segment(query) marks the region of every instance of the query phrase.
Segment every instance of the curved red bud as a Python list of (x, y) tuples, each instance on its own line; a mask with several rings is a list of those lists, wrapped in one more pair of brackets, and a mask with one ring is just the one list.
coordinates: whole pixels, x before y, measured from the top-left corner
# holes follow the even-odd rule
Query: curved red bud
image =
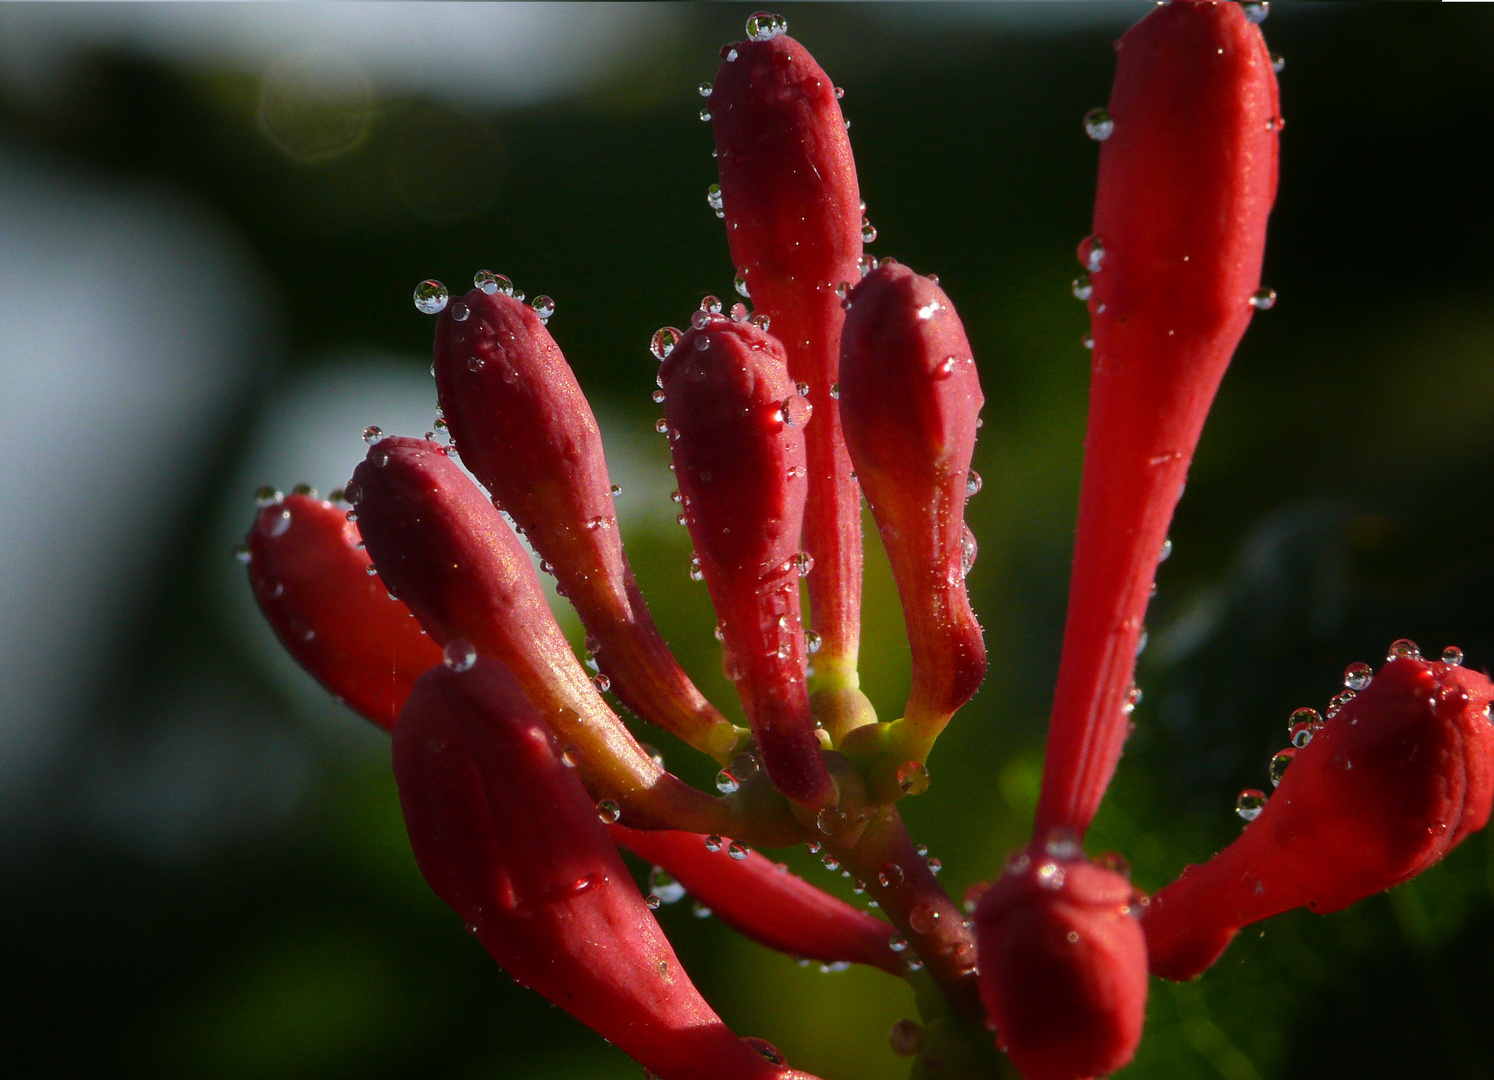
[(497, 509), (437, 445), (409, 438), (387, 438), (372, 446), (349, 486), (369, 550), (390, 590), (405, 600), (437, 642), (458, 649), (463, 641), (479, 655), (499, 660), (511, 670), (556, 736), (576, 750), (578, 771), (591, 791), (616, 801), (629, 819), (640, 824), (717, 831), (730, 824), (725, 806), (675, 779), (647, 754), (600, 696), (564, 638), (548, 606), (527, 552)]
[(974, 542), (963, 522), (979, 410), (984, 402), (970, 345), (950, 300), (933, 281), (886, 261), (855, 288), (843, 336), (841, 402), (850, 452), (892, 565), (906, 619), (912, 653), (912, 688), (905, 719), (911, 730), (908, 751), (920, 762), (952, 714), (976, 691), (986, 669), (982, 634), (968, 601), (964, 580), (974, 556)]
[(1118, 70), (1109, 108), (1114, 128), (1101, 146), (1093, 236), (1080, 247), (1091, 274), (1093, 330), (1092, 386), (1068, 615), (1037, 820), (1038, 836), (1059, 828), (1083, 834), (1114, 772), (1129, 725), (1126, 704), (1155, 569), (1204, 420), (1227, 364), (1249, 321), (1263, 257), (1266, 223), (1276, 187), (1278, 113), (1276, 83), (1262, 35), (1236, 4), (1175, 3), (1156, 8), (1118, 41)]
[(833, 83), (798, 41), (781, 35), (738, 43), (716, 76), (709, 99), (716, 144), (722, 203), (731, 255), (758, 312), (769, 316), (771, 331), (784, 343), (791, 379), (808, 384), (814, 415), (806, 431), (810, 499), (804, 521), (804, 546), (817, 567), (808, 583), (815, 628), (823, 638), (816, 660), (817, 685), (854, 687), (860, 614), (862, 556), (859, 496), (842, 435), (834, 388), (838, 380), (839, 340), (843, 318), (837, 286), (858, 280), (862, 241), (862, 207), (849, 140)]
[(981, 998), (998, 1034), (998, 1043), (1028, 1080), (1082, 1080), (1111, 1073), (1131, 1061), (1142, 1034), (1147, 993), (1147, 950), (1142, 928), (1133, 911), (1134, 891), (1124, 877), (1085, 860), (1076, 852), (1066, 857), (1037, 849), (1015, 856), (1005, 874), (984, 891), (975, 913)]
[(893, 929), (889, 924), (826, 893), (757, 852), (749, 851), (739, 860), (718, 843), (708, 847), (702, 835), (676, 831), (640, 831), (612, 825), (612, 837), (624, 848), (666, 870), (693, 896), (734, 929), (765, 946), (802, 958), (826, 963), (853, 962), (877, 967), (899, 976), (906, 971), (906, 961), (889, 947)]
[(247, 539), (249, 579), (259, 606), (287, 651), (332, 694), (378, 726), (390, 731), (410, 688), (422, 672), (441, 661), (441, 649), (427, 637), (404, 604), (390, 597), (382, 580), (370, 573), (370, 558), (362, 548), (359, 532), (343, 510), (329, 502), (294, 494), (261, 509)]
[(502, 292), (478, 288), (444, 310), (436, 325), (434, 370), (441, 407), (464, 463), (492, 493), (548, 564), (593, 641), (597, 662), (610, 678), (612, 690), (641, 716), (707, 752), (713, 751), (711, 729), (728, 723), (693, 686), (656, 629), (625, 557), (597, 422), (568, 364), (535, 309)]
[(737, 688), (770, 777), (782, 793), (796, 802), (821, 808), (835, 802), (835, 785), (825, 765), (810, 710), (806, 682), (806, 648), (799, 609), (800, 535), (806, 492), (803, 426), (811, 411), (788, 376), (779, 342), (749, 324), (714, 317), (685, 332), (663, 364), (661, 375), (666, 395), (666, 419), (686, 520), (723, 632), (727, 672)]
[(732, 1033), (696, 991), (632, 881), (575, 771), (563, 762), (560, 749), (513, 677), (497, 662), (480, 658), (468, 671), (434, 668), (416, 684), (394, 734), (394, 769), (407, 829), (418, 865), (435, 893), (455, 910), (505, 971), (581, 1020), (658, 1075), (673, 1080), (713, 1080), (720, 1077), (783, 1080), (802, 1075), (769, 1064), (752, 1047)]
[(1486, 825), (1494, 796), (1494, 729), (1488, 716), (1494, 688), (1486, 676), (1456, 666), (1404, 658), (1388, 662), (1359, 695), (1343, 705), (1293, 758), (1273, 795), (1237, 840), (1202, 866), (1190, 866), (1180, 878), (1153, 896), (1143, 915), (1153, 972), (1173, 980), (1191, 978), (1210, 966), (1240, 927), (1300, 905), (1325, 914), (1401, 883), (1434, 865), (1468, 834)]

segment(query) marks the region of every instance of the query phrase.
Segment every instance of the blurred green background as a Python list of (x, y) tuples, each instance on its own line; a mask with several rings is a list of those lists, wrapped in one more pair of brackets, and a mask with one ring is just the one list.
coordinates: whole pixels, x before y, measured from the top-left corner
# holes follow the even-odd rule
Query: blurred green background
[[(0, 467), (0, 686), (0, 969), (9, 988), (0, 1021), (7, 1076), (638, 1078), (640, 1068), (500, 973), (420, 880), (401, 829), (384, 738), (335, 706), (275, 650), (230, 553), (260, 484), (338, 486), (361, 454), (364, 424), (416, 435), (431, 425), (430, 322), (410, 304), (412, 285), (430, 275), (459, 288), (485, 266), (559, 302), (551, 327), (602, 416), (632, 558), (666, 635), (714, 701), (731, 707), (704, 589), (688, 581), (663, 444), (653, 433), (651, 331), (684, 320), (705, 292), (731, 297), (732, 266), (704, 190), (715, 178), (695, 85), (714, 76), (719, 43), (740, 38), (748, 5), (466, 7), (386, 5), (5, 5), (0, 11), (0, 362), (9, 448)], [(1122, 851), (1148, 891), (1230, 840), (1236, 791), (1260, 786), (1295, 706), (1324, 706), (1348, 661), (1377, 660), (1393, 637), (1464, 647), (1471, 667), (1494, 663), (1494, 222), (1485, 168), (1494, 16), (1479, 6), (1276, 4), (1263, 29), (1283, 68), (1282, 172), (1264, 276), (1282, 299), (1253, 321), (1204, 436), (1151, 612), (1135, 731), (1089, 847)], [(939, 274), (971, 332), (987, 399), (970, 520), (982, 550), (969, 582), (993, 658), (987, 683), (935, 749), (930, 793), (904, 804), (913, 832), (941, 858), (952, 895), (992, 876), (1029, 827), (1063, 616), (1087, 383), (1084, 309), (1068, 293), (1092, 194), (1096, 152), (1079, 119), (1108, 96), (1114, 38), (1150, 4), (788, 6), (790, 27), (842, 87), (878, 253)], [(1126, 1077), (1494, 1076), (1485, 1020), (1494, 1004), (1494, 841), (1480, 833), (1425, 878), (1328, 918), (1297, 912), (1248, 930), (1200, 983), (1153, 985), (1146, 1041)], [(775, 1041), (794, 1065), (835, 1080), (905, 1076), (884, 1040), (912, 996), (880, 972), (819, 973), (743, 941), (684, 902), (659, 913), (688, 970), (734, 1029)], [(897, 715), (907, 681), (906, 645), (886, 565), (870, 540), (863, 678), (885, 717)], [(646, 731), (679, 773), (707, 785), (711, 770), (678, 743)], [(844, 885), (794, 851), (783, 856), (819, 885)]]

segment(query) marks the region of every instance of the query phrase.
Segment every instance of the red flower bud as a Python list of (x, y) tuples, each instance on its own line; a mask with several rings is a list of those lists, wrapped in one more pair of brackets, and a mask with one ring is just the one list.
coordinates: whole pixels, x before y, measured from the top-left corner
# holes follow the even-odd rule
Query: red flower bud
[(535, 309), (498, 290), (490, 294), (479, 287), (445, 309), (436, 326), (434, 371), (442, 410), (465, 465), (488, 488), (545, 560), (593, 639), (597, 662), (611, 679), (611, 689), (637, 713), (702, 750), (719, 750), (711, 738), (712, 728), (722, 724), (729, 744), (732, 728), (690, 682), (655, 627), (624, 554), (597, 422), (569, 366)]
[(619, 845), (664, 869), (715, 915), (746, 936), (766, 946), (805, 959), (828, 963), (853, 962), (878, 967), (895, 975), (903, 975), (907, 963), (888, 945), (894, 929), (887, 923), (824, 892), (755, 851), (747, 851), (740, 860), (731, 854), (729, 840), (708, 845), (700, 834), (672, 831), (639, 831), (613, 825), (610, 832)]
[(666, 1080), (714, 1080), (721, 1077), (782, 1080), (801, 1075), (769, 1064), (756, 1050), (733, 1034), (698, 994), (639, 893), (574, 769), (563, 762), (560, 748), (513, 677), (497, 662), (481, 659), (464, 671), (435, 667), (417, 683), (394, 733), (393, 757), (402, 808), (416, 861), (433, 890), (458, 913), (497, 962), (516, 980), (544, 995)]
[(1179, 879), (1153, 896), (1143, 918), (1154, 973), (1173, 979), (1192, 978), (1212, 964), (1240, 927), (1302, 904), (1325, 914), (1403, 882), (1435, 864), (1466, 836), (1486, 824), (1494, 797), (1494, 732), (1488, 715), (1494, 687), (1484, 675), (1445, 663), (1429, 663), (1407, 657), (1389, 662), (1296, 753), (1273, 795), (1237, 840), (1202, 866), (1190, 866)]
[(390, 597), (382, 580), (370, 574), (370, 558), (361, 546), (359, 532), (343, 511), (329, 502), (295, 494), (262, 508), (247, 539), (249, 581), (263, 613), (290, 654), (331, 693), (374, 723), (390, 731), (410, 688), (421, 673), (441, 661), (440, 648), (425, 635), (404, 604)]
[(886, 548), (902, 601), (912, 655), (912, 687), (906, 715), (909, 752), (920, 762), (950, 717), (976, 690), (986, 670), (982, 635), (968, 601), (964, 580), (974, 556), (974, 542), (963, 522), (978, 415), (983, 401), (971, 348), (950, 300), (933, 282), (890, 260), (869, 274), (854, 290), (842, 342), (842, 403), (849, 449)]
[(1109, 107), (1114, 129), (1102, 143), (1093, 234), (1079, 249), (1092, 279), (1093, 376), (1068, 616), (1037, 819), (1038, 835), (1059, 827), (1083, 834), (1108, 784), (1129, 727), (1126, 701), (1155, 569), (1207, 411), (1252, 311), (1276, 181), (1278, 112), (1275, 77), (1261, 34), (1236, 4), (1186, 3), (1158, 7), (1119, 40), (1117, 76)]
[(686, 520), (723, 632), (727, 673), (736, 686), (771, 779), (787, 798), (818, 808), (835, 802), (835, 784), (824, 765), (809, 706), (805, 677), (806, 650), (800, 615), (799, 579), (807, 564), (801, 560), (799, 542), (806, 492), (803, 428), (811, 409), (788, 376), (780, 343), (751, 325), (715, 317), (684, 333), (660, 370), (666, 396), (666, 419)]
[(862, 556), (859, 498), (844, 443), (834, 388), (838, 380), (839, 342), (843, 318), (837, 286), (858, 280), (863, 234), (862, 207), (851, 148), (833, 84), (801, 44), (780, 32), (737, 43), (718, 72), (709, 97), (720, 177), (720, 191), (732, 258), (758, 312), (769, 316), (772, 331), (784, 344), (791, 379), (807, 384), (815, 415), (806, 432), (810, 499), (804, 521), (804, 546), (817, 568), (808, 582), (815, 628), (823, 638), (815, 663), (821, 685), (854, 687), (859, 630)]
[(406, 601), (432, 636), (466, 663), (478, 654), (500, 660), (511, 670), (556, 736), (575, 749), (579, 773), (593, 792), (617, 802), (633, 823), (717, 832), (730, 824), (725, 807), (666, 773), (639, 745), (618, 717), (606, 705), (565, 640), (546, 602), (529, 556), (497, 509), (436, 445), (408, 438), (387, 438), (372, 446), (349, 487), (369, 549), (389, 589)]
[(1014, 857), (1005, 874), (984, 891), (975, 913), (981, 999), (998, 1032), (998, 1043), (1028, 1080), (1083, 1080), (1112, 1072), (1130, 1062), (1142, 1034), (1147, 993), (1147, 946), (1132, 907), (1135, 894), (1126, 878), (1085, 860), (1071, 841), (1072, 853), (1035, 847)]

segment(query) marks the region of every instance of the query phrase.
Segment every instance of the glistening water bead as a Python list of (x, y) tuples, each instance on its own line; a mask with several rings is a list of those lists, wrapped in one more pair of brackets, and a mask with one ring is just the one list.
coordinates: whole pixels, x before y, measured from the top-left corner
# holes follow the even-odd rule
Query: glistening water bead
[(1264, 808), (1266, 800), (1265, 793), (1257, 789), (1244, 789), (1237, 797), (1235, 809), (1238, 816), (1246, 822), (1254, 821), (1260, 814)]
[(449, 292), (439, 280), (427, 279), (416, 286), (413, 293), (414, 305), (420, 312), (431, 315), (438, 314), (445, 309), (449, 300)]
[(1102, 108), (1096, 108), (1088, 111), (1084, 118), (1084, 130), (1089, 137), (1096, 141), (1105, 141), (1114, 131), (1114, 120), (1109, 112)]

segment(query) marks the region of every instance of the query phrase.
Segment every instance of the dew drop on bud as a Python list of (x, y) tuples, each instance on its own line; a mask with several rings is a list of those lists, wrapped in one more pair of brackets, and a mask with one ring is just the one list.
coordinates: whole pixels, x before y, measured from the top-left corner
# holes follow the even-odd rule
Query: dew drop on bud
[(459, 322), (463, 322), (467, 320), (470, 314), (470, 310), (466, 304), (462, 302), (456, 302), (451, 307), (451, 314), (454, 321)]
[(1159, 564), (1168, 560), (1172, 554), (1173, 550), (1173, 543), (1170, 538), (1165, 538), (1159, 553), (1158, 560)]
[(553, 316), (556, 307), (555, 302), (550, 296), (541, 294), (535, 297), (531, 302), (531, 306), (542, 321), (546, 321)]
[(611, 799), (603, 799), (596, 803), (596, 808), (599, 819), (603, 822), (608, 824), (615, 823), (620, 819), (621, 811), (619, 804)]
[(978, 545), (975, 537), (968, 525), (963, 525), (960, 539), (961, 553), (961, 578), (969, 577), (968, 576), (976, 561), (978, 553)]
[(746, 278), (746, 269), (739, 269), (736, 274), (733, 282), (735, 291), (741, 296), (745, 298), (750, 298), (749, 287)]
[(736, 861), (742, 861), (746, 859), (750, 851), (750, 848), (738, 841), (733, 841), (728, 845), (727, 852), (729, 857)]
[(1295, 748), (1287, 748), (1277, 752), (1271, 759), (1268, 770), (1269, 778), (1273, 788), (1279, 786), (1285, 774), (1287, 768), (1291, 763), (1297, 752)]
[(910, 760), (898, 767), (896, 776), (899, 788), (905, 795), (914, 796), (922, 794), (928, 790), (931, 780), (929, 771), (926, 766), (919, 762)]
[(1263, 22), (1269, 14), (1270, 4), (1265, 0), (1258, 2), (1242, 2), (1240, 6), (1243, 13), (1248, 21), (1255, 24)]
[(1074, 296), (1081, 301), (1087, 301), (1093, 293), (1092, 279), (1088, 273), (1080, 273), (1072, 282), (1071, 289)]
[(713, 118), (709, 108), (702, 108), (699, 113), (699, 119), (703, 122), (709, 122)]
[(708, 81), (704, 81), (699, 84), (697, 89), (700, 96), (704, 98), (709, 97), (713, 89), (712, 84)]
[(908, 941), (900, 935), (894, 934), (889, 937), (888, 945), (891, 950), (896, 953), (903, 953), (908, 947)]
[(1269, 288), (1261, 288), (1252, 294), (1249, 301), (1252, 307), (1258, 310), (1268, 310), (1275, 305), (1277, 298), (1276, 290)]
[(1094, 336), (1090, 333), (1085, 333), (1080, 340), (1082, 347), (1088, 350), (1093, 350), (1095, 346)]
[(783, 424), (789, 427), (802, 428), (808, 423), (813, 411), (811, 403), (800, 392), (788, 397), (781, 402), (778, 410)]
[(282, 493), (274, 487), (266, 485), (257, 489), (255, 496), (256, 505), (261, 508), (267, 507), (280, 502), (283, 498)]
[(792, 557), (791, 561), (794, 567), (797, 571), (800, 577), (805, 577), (810, 573), (814, 565), (813, 557), (806, 552), (801, 551)]
[(1263, 810), (1266, 800), (1265, 793), (1257, 789), (1244, 789), (1237, 797), (1235, 809), (1238, 816), (1247, 823), (1256, 819)]
[(292, 517), (290, 509), (283, 506), (270, 510), (260, 519), (259, 529), (262, 534), (271, 538), (276, 538), (285, 534), (291, 525)]
[(978, 473), (971, 469), (967, 474), (966, 489), (966, 497), (969, 498), (979, 493), (982, 487), (982, 479)]
[(929, 935), (939, 926), (940, 912), (932, 904), (923, 903), (915, 906), (908, 915), (908, 922), (910, 929), (921, 935)]
[(609, 691), (611, 687), (611, 679), (604, 673), (599, 673), (593, 676), (592, 681), (597, 690), (602, 693)]
[(722, 192), (719, 184), (713, 183), (708, 186), (707, 195), (707, 202), (711, 209), (716, 212), (718, 216), (724, 217), (724, 202)]
[(713, 853), (719, 852), (723, 846), (723, 842), (721, 836), (714, 834), (709, 834), (704, 841), (704, 845), (707, 851)]
[(816, 817), (816, 826), (820, 833), (827, 836), (836, 836), (845, 829), (847, 822), (846, 812), (838, 806), (829, 806), (822, 809)]
[(478, 656), (476, 648), (470, 643), (464, 640), (458, 639), (449, 642), (443, 649), (443, 663), (449, 669), (456, 672), (464, 672), (471, 669), (475, 664)]
[(1091, 273), (1101, 271), (1106, 252), (1104, 245), (1100, 237), (1092, 235), (1081, 244), (1081, 261)]
[(1399, 659), (1406, 659), (1421, 660), (1421, 654), (1416, 643), (1408, 639), (1397, 639), (1389, 648), (1387, 654), (1387, 662)]
[(1349, 665), (1344, 672), (1343, 682), (1346, 687), (1357, 692), (1365, 689), (1373, 679), (1373, 671), (1368, 664), (1361, 662), (1356, 662)]
[(1100, 108), (1093, 108), (1086, 113), (1084, 119), (1084, 129), (1088, 137), (1096, 141), (1105, 141), (1114, 131), (1114, 119), (1106, 109)]
[(669, 430), (667, 419), (660, 418), (655, 422), (654, 429), (659, 435), (667, 435)]
[(247, 544), (239, 544), (234, 546), (233, 551), (234, 556), (237, 561), (242, 564), (247, 564), (251, 562), (252, 558), (251, 550)]
[(877, 876), (879, 884), (884, 888), (897, 888), (903, 883), (905, 875), (902, 867), (894, 862), (887, 862), (879, 871)]
[(1281, 54), (1273, 53), (1271, 56), (1271, 65), (1273, 73), (1279, 74), (1284, 68), (1285, 64), (1285, 59)]
[(371, 425), (364, 429), (362, 436), (362, 440), (367, 444), (371, 445), (379, 441), (383, 436), (383, 432), (381, 428), (377, 426)]
[(1463, 663), (1464, 655), (1462, 650), (1456, 646), (1449, 646), (1442, 651), (1441, 658), (1442, 662), (1452, 666), (1459, 666)]
[(474, 275), (473, 284), (485, 294), (490, 295), (501, 293), (507, 296), (513, 296), (514, 286), (510, 279), (503, 275), (486, 270), (480, 270)]
[(806, 630), (804, 635), (805, 639), (806, 652), (810, 655), (816, 654), (822, 646), (822, 638), (820, 634), (812, 630)]
[(878, 234), (876, 229), (866, 217), (862, 217), (861, 232), (862, 242), (866, 244), (873, 243), (877, 238)]
[(732, 794), (738, 791), (740, 787), (740, 782), (736, 776), (728, 770), (724, 769), (717, 773), (715, 780), (716, 789), (723, 794)]
[(787, 32), (787, 21), (784, 17), (764, 11), (758, 11), (748, 18), (746, 24), (746, 34), (752, 41), (759, 42), (773, 39)]
[(674, 327), (666, 326), (657, 330), (652, 337), (650, 344), (650, 352), (658, 361), (662, 362), (670, 355), (681, 336), (681, 331)]
[(656, 910), (662, 905), (662, 899), (658, 895), (651, 892), (645, 896), (645, 904), (651, 910)]
[(429, 279), (418, 284), (414, 290), (413, 297), (415, 306), (420, 312), (431, 315), (438, 314), (446, 308), (449, 298), (448, 290), (439, 280)]

